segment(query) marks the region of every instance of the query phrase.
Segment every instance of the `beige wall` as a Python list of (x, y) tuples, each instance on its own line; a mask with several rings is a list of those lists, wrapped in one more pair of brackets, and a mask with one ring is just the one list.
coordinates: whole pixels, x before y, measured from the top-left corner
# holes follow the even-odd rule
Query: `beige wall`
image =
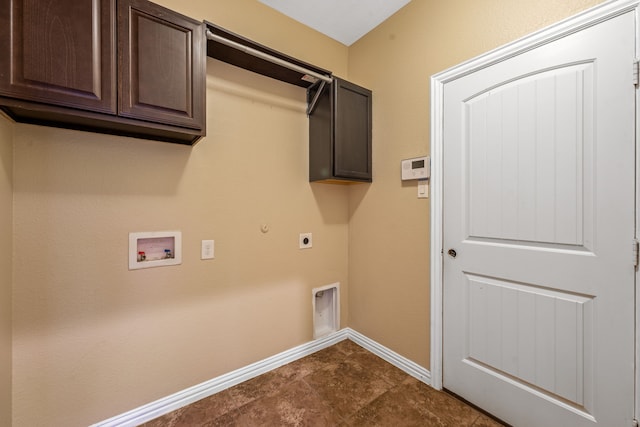
[(13, 126), (5, 117), (0, 114), (0, 258), (0, 427), (7, 427), (11, 425), (12, 334), (11, 296), (12, 288), (12, 253), (13, 233), (12, 229), (13, 165), (13, 145), (12, 130)]
[[(87, 426), (312, 340), (312, 288), (338, 282), (347, 288), (348, 188), (308, 183), (308, 142), (305, 91), (210, 59), (207, 72), (208, 136), (192, 148), (170, 144), (20, 124), (15, 126), (15, 245), (13, 426)], [(187, 2), (171, 0), (163, 4), (199, 19), (209, 20), (275, 48), (346, 74), (346, 47), (290, 21), (253, 0)], [(182, 230), (183, 265), (128, 272), (127, 256), (128, 232)], [(200, 261), (200, 240), (215, 239), (215, 260)], [(298, 233), (313, 232), (313, 249), (298, 250)], [(348, 295), (343, 291), (343, 325), (348, 323)], [(271, 230), (263, 235), (260, 225), (268, 224)]]
[[(342, 283), (342, 326), (350, 326), (428, 368), (429, 356), (428, 201), (417, 199), (415, 184), (400, 184), (399, 160), (428, 153), (429, 75), (589, 6), (597, 1), (454, 1), (414, 0), (385, 24), (349, 49), (284, 17), (254, 0), (156, 1), (193, 17), (207, 20), (368, 87), (374, 91), (374, 184), (349, 187), (307, 183), (308, 141), (304, 91), (209, 59), (207, 80), (208, 136), (193, 148), (155, 142), (26, 125), (14, 125), (14, 186), (13, 426), (81, 426), (100, 421), (311, 340), (311, 288), (338, 281)], [(183, 265), (135, 271), (127, 270), (127, 236), (129, 232), (180, 229), (183, 234)], [(216, 260), (200, 261), (199, 256), (201, 239), (216, 239)], [(296, 249), (299, 232), (314, 232), (314, 248), (303, 251)], [(266, 223), (271, 229), (264, 235), (259, 228)], [(0, 153), (5, 168), (10, 156)]]
[(369, 187), (353, 187), (350, 194), (349, 283), (350, 312), (349, 325), (365, 335), (387, 346), (429, 369), (429, 200), (418, 200), (416, 183), (403, 184), (400, 179), (400, 160), (429, 153), (429, 92), (430, 76), (601, 2), (597, 0), (556, 1), (552, 0), (447, 0), (414, 0), (392, 17), (351, 47), (349, 51), (349, 79), (371, 88), (374, 94), (373, 133), (374, 184)]

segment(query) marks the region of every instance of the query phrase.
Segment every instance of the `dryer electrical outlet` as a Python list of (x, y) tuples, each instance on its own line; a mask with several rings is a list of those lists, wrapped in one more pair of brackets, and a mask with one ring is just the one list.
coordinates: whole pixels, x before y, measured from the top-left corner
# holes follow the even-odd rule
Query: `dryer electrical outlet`
[(300, 233), (299, 238), (299, 248), (301, 249), (305, 249), (312, 248), (312, 233)]

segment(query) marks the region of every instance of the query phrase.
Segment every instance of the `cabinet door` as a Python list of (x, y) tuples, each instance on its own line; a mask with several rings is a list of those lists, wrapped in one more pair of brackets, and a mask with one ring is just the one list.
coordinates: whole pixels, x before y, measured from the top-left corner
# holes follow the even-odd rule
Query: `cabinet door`
[(334, 176), (341, 178), (346, 178), (367, 181), (371, 181), (372, 175), (371, 131), (372, 127), (372, 102), (371, 91), (341, 79), (336, 78), (334, 82), (334, 142), (333, 146), (334, 164)]
[(119, 115), (149, 121), (175, 125), (199, 130), (204, 129), (205, 111), (206, 43), (204, 24), (144, 0), (118, 0), (118, 35), (119, 51), (118, 66), (120, 79), (119, 92)]
[(88, 110), (112, 113), (116, 112), (115, 23), (115, 0), (0, 0), (0, 90), (0, 95), (15, 98)]

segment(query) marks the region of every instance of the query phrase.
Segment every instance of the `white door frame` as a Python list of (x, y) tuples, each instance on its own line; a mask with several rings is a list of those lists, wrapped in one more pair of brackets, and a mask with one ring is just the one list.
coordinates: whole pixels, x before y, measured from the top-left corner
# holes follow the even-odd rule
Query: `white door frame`
[[(637, 22), (640, 22), (638, 9), (640, 0), (610, 0), (544, 29), (437, 74), (431, 77), (431, 137), (430, 152), (432, 165), (431, 186), (431, 271), (430, 277), (431, 289), (431, 332), (430, 373), (431, 385), (437, 389), (443, 389), (443, 219), (443, 113), (445, 84), (481, 69), (518, 55), (522, 53), (615, 16), (635, 10)], [(636, 366), (640, 368), (640, 296), (638, 291), (636, 298)], [(638, 202), (640, 194), (640, 181), (636, 172), (636, 224), (640, 224), (640, 207)], [(636, 372), (636, 394), (635, 399), (636, 417), (640, 412), (640, 399), (637, 394), (640, 389), (640, 373)], [(640, 155), (636, 151), (636, 170), (640, 172)], [(640, 57), (640, 53), (636, 42), (636, 57)], [(640, 279), (640, 275), (636, 271), (636, 283)], [(636, 110), (636, 123), (640, 122)], [(636, 92), (637, 106), (640, 98)], [(640, 39), (637, 33), (636, 40)]]

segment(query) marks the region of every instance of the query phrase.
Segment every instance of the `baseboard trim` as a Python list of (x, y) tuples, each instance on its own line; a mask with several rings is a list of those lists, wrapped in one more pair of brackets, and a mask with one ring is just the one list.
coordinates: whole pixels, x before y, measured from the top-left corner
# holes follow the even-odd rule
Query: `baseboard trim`
[(327, 336), (296, 347), (226, 374), (215, 378), (122, 414), (94, 424), (89, 427), (134, 427), (224, 390), (238, 384), (304, 357), (344, 340), (349, 339), (426, 384), (430, 384), (430, 375), (429, 371), (348, 327)]
[(430, 371), (414, 362), (404, 357), (384, 346), (352, 329), (347, 328), (347, 337), (354, 342), (407, 373), (422, 382), (428, 385), (431, 385), (431, 376)]

